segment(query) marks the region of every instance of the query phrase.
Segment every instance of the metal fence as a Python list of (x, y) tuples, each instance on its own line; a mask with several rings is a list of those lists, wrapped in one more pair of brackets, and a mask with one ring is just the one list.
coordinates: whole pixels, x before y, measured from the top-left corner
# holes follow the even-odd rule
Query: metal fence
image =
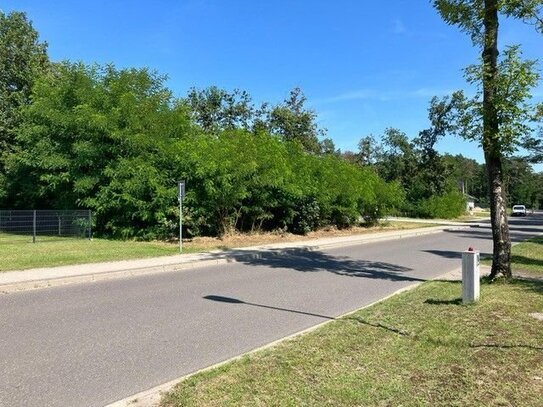
[(89, 210), (0, 210), (0, 242), (5, 242), (17, 240), (31, 241), (46, 240), (58, 238), (92, 238), (92, 212)]

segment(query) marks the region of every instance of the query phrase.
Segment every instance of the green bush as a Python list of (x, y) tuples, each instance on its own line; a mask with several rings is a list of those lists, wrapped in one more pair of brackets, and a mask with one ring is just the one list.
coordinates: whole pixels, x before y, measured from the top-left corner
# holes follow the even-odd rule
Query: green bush
[(459, 192), (454, 191), (452, 192), (448, 192), (441, 196), (433, 196), (420, 202), (417, 207), (419, 216), (431, 218), (443, 218), (448, 219), (457, 217), (465, 213), (466, 209), (466, 198)]
[(306, 197), (300, 198), (296, 204), (296, 208), (294, 216), (290, 225), (287, 225), (289, 231), (295, 234), (300, 234), (304, 235), (318, 228), (320, 216), (319, 218), (320, 208), (318, 203), (315, 197)]
[(229, 126), (202, 128), (187, 101), (175, 99), (164, 85), (164, 78), (145, 69), (117, 69), (112, 66), (99, 67), (80, 64), (62, 63), (55, 66), (50, 76), (37, 81), (33, 91), (32, 103), (22, 111), (23, 124), (17, 132), (17, 150), (5, 159), (10, 173), (1, 176), (0, 194), (8, 195), (10, 207), (68, 208), (79, 207), (92, 209), (96, 216), (96, 235), (143, 239), (166, 239), (178, 236), (177, 180), (185, 179), (187, 195), (183, 205), (185, 235), (220, 235), (234, 231), (271, 230), (279, 229), (304, 234), (326, 225), (349, 227), (366, 214), (378, 218), (403, 202), (403, 192), (397, 183), (387, 184), (373, 170), (348, 162), (339, 155), (310, 152), (298, 140), (288, 141), (263, 129), (254, 131), (229, 119)]

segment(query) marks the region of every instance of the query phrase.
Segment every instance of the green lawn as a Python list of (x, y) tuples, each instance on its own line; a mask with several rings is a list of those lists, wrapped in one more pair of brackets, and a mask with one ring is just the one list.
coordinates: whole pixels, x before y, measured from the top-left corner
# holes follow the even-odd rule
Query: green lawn
[[(539, 236), (518, 244), (512, 246), (512, 267), (513, 273), (543, 275), (543, 236)], [(490, 266), (492, 262), (492, 256), (488, 255), (481, 259), (482, 263)]]
[(534, 272), (543, 274), (543, 236), (541, 236), (529, 240), (529, 241), (513, 246), (512, 251), (513, 270)]
[(168, 255), (179, 253), (179, 247), (173, 244), (153, 242), (115, 241), (100, 239), (87, 240), (83, 239), (59, 239), (44, 241), (40, 241), (36, 243), (17, 241), (13, 243), (4, 239), (0, 243), (0, 271), (24, 269), (52, 266), (119, 260)]
[[(543, 281), (516, 280), (511, 283), (482, 284), (480, 302), (467, 306), (461, 305), (461, 283), (445, 281), (428, 282), (412, 290), (328, 324), (314, 331), (185, 380), (162, 399), (162, 407), (185, 406), (455, 406), (485, 407), (490, 406), (540, 407), (543, 398), (543, 323), (529, 314), (543, 312)], [(527, 259), (515, 265), (532, 262), (533, 244), (540, 255), (541, 241), (516, 245), (514, 253), (525, 253)], [(535, 268), (541, 271), (543, 266), (538, 262)]]

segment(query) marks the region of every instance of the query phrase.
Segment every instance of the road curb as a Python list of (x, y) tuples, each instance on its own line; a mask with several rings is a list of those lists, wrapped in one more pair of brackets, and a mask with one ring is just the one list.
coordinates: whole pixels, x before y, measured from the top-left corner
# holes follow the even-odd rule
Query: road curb
[[(402, 231), (398, 233), (378, 236), (372, 235), (355, 235), (348, 240), (344, 237), (339, 238), (335, 241), (320, 243), (316, 239), (314, 244), (306, 241), (300, 244), (293, 242), (279, 245), (275, 244), (236, 249), (232, 249), (225, 253), (205, 253), (194, 259), (159, 265), (127, 267), (120, 269), (114, 269), (97, 272), (83, 273), (50, 278), (24, 280), (5, 283), (0, 283), (0, 292), (4, 294), (23, 291), (56, 287), (70, 284), (96, 282), (138, 276), (180, 271), (221, 264), (235, 263), (261, 259), (263, 255), (284, 255), (294, 250), (302, 250), (313, 251), (392, 240), (438, 233), (453, 229), (457, 230), (470, 227), (464, 225), (452, 226), (442, 226)], [(24, 271), (14, 271), (13, 273), (24, 273)]]
[(103, 281), (131, 277), (131, 276), (148, 275), (166, 272), (180, 271), (185, 269), (215, 265), (229, 262), (226, 260), (199, 260), (193, 262), (154, 266), (131, 268), (95, 273), (84, 274), (54, 278), (26, 281), (0, 285), (0, 293), (8, 293), (61, 286), (71, 284)]

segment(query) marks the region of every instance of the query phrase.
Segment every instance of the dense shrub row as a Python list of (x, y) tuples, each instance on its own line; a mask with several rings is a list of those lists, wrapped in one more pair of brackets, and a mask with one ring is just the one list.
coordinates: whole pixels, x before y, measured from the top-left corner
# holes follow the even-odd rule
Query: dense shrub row
[(187, 183), (187, 195), (184, 204), (184, 222), (189, 235), (216, 235), (234, 231), (269, 230), (279, 229), (303, 234), (325, 224), (346, 228), (366, 217), (375, 218), (402, 204), (404, 197), (402, 188), (396, 182), (385, 183), (372, 168), (349, 163), (338, 155), (308, 151), (304, 144), (294, 138), (286, 139), (261, 121), (258, 126), (243, 125), (219, 126), (209, 130), (199, 124), (195, 110), (187, 101), (174, 98), (164, 86), (164, 79), (144, 69), (118, 70), (111, 66), (102, 67), (65, 63), (54, 65), (48, 74), (36, 80), (32, 94), (32, 102), (24, 108), (13, 151), (5, 161), (7, 175), (4, 180), (5, 204), (12, 207), (66, 208), (79, 207), (91, 208), (96, 213), (97, 231), (103, 235), (148, 239), (173, 237), (178, 231), (177, 180), (184, 179)]

